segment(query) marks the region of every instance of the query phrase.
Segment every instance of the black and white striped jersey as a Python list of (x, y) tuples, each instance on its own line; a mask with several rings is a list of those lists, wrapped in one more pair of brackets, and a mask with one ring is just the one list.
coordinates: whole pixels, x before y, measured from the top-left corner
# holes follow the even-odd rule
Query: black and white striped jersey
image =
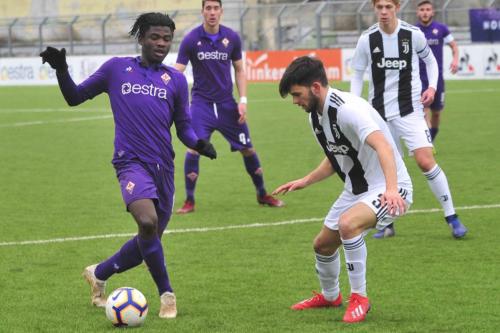
[(369, 81), (369, 101), (385, 120), (390, 120), (416, 111), (423, 112), (423, 106), (420, 101), (422, 87), (419, 72), (419, 57), (423, 60), (427, 57), (434, 57), (424, 35), (419, 28), (398, 19), (397, 29), (390, 35), (381, 30), (378, 23), (363, 32), (358, 41), (352, 63), (352, 68), (357, 71), (365, 71), (368, 67)]
[(322, 115), (315, 112), (310, 112), (310, 121), (314, 134), (336, 172), (345, 183), (345, 190), (357, 195), (376, 187), (385, 186), (385, 178), (376, 151), (364, 142), (370, 133), (378, 130), (382, 131), (387, 140), (392, 146), (396, 162), (398, 182), (399, 186), (411, 190), (412, 186), (410, 177), (394, 142), (389, 129), (384, 121), (373, 107), (365, 100), (353, 94), (329, 88)]

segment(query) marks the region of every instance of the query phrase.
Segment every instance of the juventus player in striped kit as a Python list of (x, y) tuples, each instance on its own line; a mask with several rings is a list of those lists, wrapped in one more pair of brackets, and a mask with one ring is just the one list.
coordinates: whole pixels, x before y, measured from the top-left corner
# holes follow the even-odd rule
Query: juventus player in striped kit
[[(401, 139), (404, 141), (409, 151), (413, 153), (416, 163), (424, 174), (433, 193), (443, 208), (446, 221), (450, 227), (455, 238), (463, 238), (468, 231), (456, 215), (446, 175), (435, 161), (432, 150), (433, 146), (430, 133), (424, 118), (423, 107), (428, 106), (433, 102), (437, 86), (438, 72), (437, 62), (430, 49), (423, 33), (416, 27), (398, 19), (397, 14), (400, 8), (400, 0), (372, 0), (378, 20), (378, 22), (363, 33), (359, 39), (352, 62), (354, 73), (351, 82), (351, 92), (359, 96), (362, 92), (364, 71), (368, 68), (369, 78), (369, 101), (387, 123), (398, 147)], [(425, 63), (429, 85), (427, 89), (422, 94), (419, 72), (419, 58)], [(394, 228), (392, 224), (385, 229), (375, 234), (374, 238), (381, 238), (395, 236)]]
[(374, 227), (380, 230), (394, 221), (396, 216), (404, 214), (412, 200), (412, 184), (406, 168), (398, 152), (388, 127), (374, 108), (361, 98), (352, 94), (329, 88), (322, 61), (307, 57), (300, 57), (293, 61), (286, 70), (280, 83), (279, 90), (282, 98), (291, 93), (294, 103), (301, 107), (308, 113), (313, 132), (326, 157), (317, 168), (302, 178), (287, 183), (277, 188), (272, 194), (286, 193), (304, 188), (337, 173), (345, 184), (344, 189), (329, 211), (321, 231), (314, 240), (314, 248), (316, 259), (316, 268), (322, 292), (291, 307), (295, 310), (323, 307), (338, 307), (343, 303), (339, 287), (340, 261), (338, 248), (343, 245), (351, 290), (349, 304), (343, 318), (343, 322), (352, 323), (363, 321), (370, 308), (366, 286), (366, 268), (367, 250), (364, 238), (366, 231)]

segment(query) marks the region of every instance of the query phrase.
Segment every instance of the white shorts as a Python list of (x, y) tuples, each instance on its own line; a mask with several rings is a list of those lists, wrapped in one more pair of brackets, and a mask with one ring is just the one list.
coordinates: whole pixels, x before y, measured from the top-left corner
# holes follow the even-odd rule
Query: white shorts
[[(397, 216), (391, 216), (385, 207), (381, 207), (379, 198), (385, 191), (385, 186), (383, 187), (378, 187), (362, 194), (356, 195), (346, 191), (343, 191), (339, 197), (332, 206), (324, 221), (324, 225), (331, 230), (339, 230), (338, 222), (341, 215), (356, 204), (360, 202), (365, 203), (375, 213), (377, 222), (376, 227), (378, 230), (382, 230), (388, 225), (394, 222)], [(399, 192), (400, 194), (407, 204), (407, 211), (412, 203), (412, 191), (404, 188), (400, 187)]]
[(426, 147), (433, 147), (429, 129), (424, 118), (424, 114), (420, 112), (413, 112), (403, 117), (398, 117), (387, 121), (387, 123), (401, 156), (404, 156), (400, 142), (403, 139), (408, 151), (412, 152), (416, 149)]

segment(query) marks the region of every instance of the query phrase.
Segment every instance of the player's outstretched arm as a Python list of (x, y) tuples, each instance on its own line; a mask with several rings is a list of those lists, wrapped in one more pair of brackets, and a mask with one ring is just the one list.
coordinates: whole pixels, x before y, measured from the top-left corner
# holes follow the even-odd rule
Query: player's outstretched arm
[(62, 73), (68, 71), (68, 66), (66, 60), (66, 52), (65, 47), (59, 50), (50, 46), (48, 46), (45, 50), (40, 53), (40, 57), (42, 58), (42, 64), (47, 62), (52, 68), (56, 70), (57, 73)]
[(387, 205), (390, 215), (402, 215), (407, 209), (406, 203), (399, 194), (398, 190), (396, 162), (395, 161), (394, 152), (391, 146), (381, 131), (377, 130), (369, 134), (366, 139), (366, 143), (376, 151), (379, 161), (385, 177), (386, 185), (386, 190), (383, 194), (380, 199), (382, 206)]
[(48, 46), (44, 51), (39, 54), (42, 59), (42, 63), (48, 63), (52, 68), (56, 70), (56, 75), (60, 89), (68, 105), (73, 106), (79, 105), (88, 98), (84, 95), (83, 91), (80, 91), (69, 74), (66, 59), (66, 51), (63, 47), (61, 50)]
[(325, 158), (316, 169), (304, 177), (296, 180), (291, 181), (276, 188), (272, 193), (274, 195), (281, 194), (285, 194), (293, 191), (302, 189), (310, 185), (320, 181), (332, 175), (334, 171), (331, 164), (327, 158)]

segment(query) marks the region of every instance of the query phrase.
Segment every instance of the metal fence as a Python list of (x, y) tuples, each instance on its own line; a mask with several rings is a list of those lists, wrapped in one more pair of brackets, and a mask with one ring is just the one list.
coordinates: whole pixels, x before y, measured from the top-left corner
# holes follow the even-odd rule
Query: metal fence
[[(293, 3), (228, 7), (224, 9), (223, 23), (239, 32), (241, 36), (246, 50), (353, 47), (360, 33), (376, 21), (370, 0), (347, 0), (307, 1)], [(37, 54), (47, 45), (66, 48), (70, 54), (129, 54), (138, 52), (138, 45), (127, 35), (138, 13), (123, 14), (89, 15), (0, 19), (0, 56), (32, 56)], [(434, 1), (437, 19), (449, 25), (455, 37), (465, 43), (469, 42), (469, 26), (468, 9), (475, 8), (500, 6), (500, 0), (477, 0), (473, 1), (457, 0)], [(200, 10), (180, 10), (168, 13), (177, 24), (173, 47), (174, 52), (185, 33), (201, 23)], [(401, 0), (400, 18), (411, 23), (415, 21), (415, 7), (417, 0)]]

